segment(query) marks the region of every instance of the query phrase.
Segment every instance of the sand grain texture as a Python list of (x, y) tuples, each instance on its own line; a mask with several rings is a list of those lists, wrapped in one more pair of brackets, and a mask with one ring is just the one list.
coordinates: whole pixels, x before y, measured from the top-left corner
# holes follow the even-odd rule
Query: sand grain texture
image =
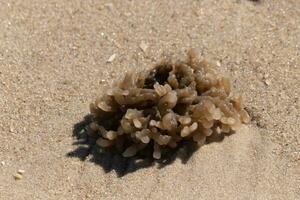
[[(29, 0), (0, 1), (0, 199), (163, 199), (300, 199), (300, 96), (300, 4), (298, 0), (274, 1), (263, 0), (259, 3), (245, 0), (204, 1), (137, 1), (76, 1), (54, 0), (49, 1)], [(221, 72), (231, 77), (235, 93), (244, 93), (246, 106), (253, 115), (254, 120), (235, 134), (225, 138), (223, 142), (206, 145), (195, 153), (186, 165), (178, 160), (162, 169), (154, 167), (141, 169), (120, 178), (112, 171), (106, 174), (100, 166), (88, 160), (83, 161), (65, 155), (74, 150), (72, 134), (73, 125), (79, 122), (89, 111), (88, 105), (102, 92), (104, 87), (126, 71), (146, 69), (158, 62), (164, 54), (184, 55), (189, 48), (196, 48), (204, 58), (217, 63)], [(22, 180), (16, 181), (13, 176), (20, 169), (25, 170)], [(140, 46), (143, 41), (147, 46), (147, 50), (143, 52)], [(107, 59), (115, 53), (116, 57), (108, 64)]]

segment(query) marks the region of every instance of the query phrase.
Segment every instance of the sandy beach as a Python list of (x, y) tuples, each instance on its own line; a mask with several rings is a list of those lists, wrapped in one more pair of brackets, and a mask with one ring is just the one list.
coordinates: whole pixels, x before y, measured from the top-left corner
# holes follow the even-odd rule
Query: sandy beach
[[(300, 19), (300, 0), (262, 0), (257, 2), (246, 0), (196, 0), (174, 1), (126, 0), (122, 1), (66, 0), (0, 0), (0, 199), (6, 200), (59, 199), (63, 200), (74, 199), (185, 199), (276, 199), (293, 200), (300, 199)], [(158, 63), (165, 54), (182, 58), (190, 48), (196, 49), (200, 57), (208, 60), (216, 65), (221, 74), (231, 78), (233, 91), (243, 95), (246, 108), (252, 117), (251, 123), (244, 126), (234, 134), (224, 138), (222, 142), (213, 142), (202, 147), (185, 163), (178, 159), (160, 169), (157, 164), (136, 167), (131, 163), (127, 163), (122, 176), (118, 176), (118, 159), (98, 158), (88, 154), (87, 149), (80, 147), (73, 136), (74, 128), (89, 112), (89, 104), (104, 92), (106, 88), (127, 71), (148, 69)], [(21, 173), (21, 177), (13, 177)], [(81, 155), (87, 155), (83, 160)]]

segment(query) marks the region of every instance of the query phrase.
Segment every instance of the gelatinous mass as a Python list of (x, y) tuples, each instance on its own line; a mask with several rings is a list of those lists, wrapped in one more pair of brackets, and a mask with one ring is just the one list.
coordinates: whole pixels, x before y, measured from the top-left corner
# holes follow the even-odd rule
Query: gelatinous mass
[(241, 97), (232, 94), (230, 88), (230, 81), (226, 78), (220, 76), (209, 63), (204, 60), (200, 61), (193, 53), (189, 53), (187, 60), (174, 62), (167, 60), (163, 61), (150, 70), (134, 73), (127, 73), (121, 82), (116, 83), (112, 88), (108, 89), (104, 95), (96, 99), (96, 101), (90, 105), (90, 110), (92, 117), (92, 121), (88, 126), (88, 132), (90, 136), (98, 138), (96, 144), (103, 148), (121, 153), (125, 157), (130, 157), (137, 154), (150, 153), (156, 159), (160, 159), (165, 151), (172, 148), (176, 148), (180, 143), (186, 140), (196, 142), (199, 146), (204, 144), (207, 138), (217, 134), (225, 134), (236, 131), (242, 124), (250, 122), (250, 117), (243, 107)]

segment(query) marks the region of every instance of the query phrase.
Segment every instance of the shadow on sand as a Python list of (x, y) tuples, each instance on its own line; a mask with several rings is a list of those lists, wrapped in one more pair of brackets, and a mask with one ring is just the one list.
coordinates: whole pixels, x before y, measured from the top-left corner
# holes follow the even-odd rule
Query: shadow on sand
[[(182, 163), (186, 164), (193, 154), (198, 148), (196, 144), (192, 142), (183, 143), (173, 150), (168, 152), (163, 159), (157, 160), (150, 157), (152, 156), (145, 157), (137, 156), (130, 158), (125, 158), (115, 152), (102, 149), (96, 145), (96, 138), (88, 136), (87, 132), (86, 127), (91, 121), (91, 116), (87, 114), (82, 121), (74, 125), (73, 130), (73, 137), (75, 137), (77, 141), (72, 144), (76, 146), (76, 149), (66, 154), (69, 157), (73, 157), (78, 158), (82, 161), (90, 161), (101, 166), (106, 173), (110, 172), (114, 170), (119, 178), (129, 173), (131, 173), (143, 168), (154, 166), (156, 162), (158, 164), (158, 168), (162, 168), (174, 162), (177, 158), (181, 159)], [(207, 139), (207, 143), (216, 142), (220, 142), (224, 139), (225, 135), (220, 135), (217, 137), (211, 137)]]

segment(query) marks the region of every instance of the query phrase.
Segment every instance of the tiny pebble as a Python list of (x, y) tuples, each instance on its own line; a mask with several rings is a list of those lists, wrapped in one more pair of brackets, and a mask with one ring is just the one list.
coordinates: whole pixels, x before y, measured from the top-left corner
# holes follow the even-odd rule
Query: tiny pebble
[(100, 82), (100, 84), (102, 84), (106, 82), (106, 80), (105, 79), (101, 79)]
[(5, 162), (3, 161), (1, 161), (1, 165), (4, 166), (5, 164)]
[(272, 82), (268, 79), (267, 79), (264, 81), (266, 85), (270, 85), (271, 83)]
[(19, 171), (18, 169), (18, 173), (22, 175), (23, 174), (25, 173), (25, 170), (20, 169)]
[(144, 53), (145, 53), (148, 47), (148, 46), (143, 40), (139, 46)]
[(15, 180), (20, 180), (24, 177), (20, 174), (18, 173), (14, 175)]
[(111, 55), (107, 61), (109, 63), (113, 62), (114, 58), (115, 60), (116, 54), (112, 54), (114, 55)]
[(14, 132), (14, 128), (12, 127), (11, 126), (9, 131), (12, 133)]
[(219, 61), (217, 61), (216, 64), (218, 67), (221, 67), (221, 62)]

